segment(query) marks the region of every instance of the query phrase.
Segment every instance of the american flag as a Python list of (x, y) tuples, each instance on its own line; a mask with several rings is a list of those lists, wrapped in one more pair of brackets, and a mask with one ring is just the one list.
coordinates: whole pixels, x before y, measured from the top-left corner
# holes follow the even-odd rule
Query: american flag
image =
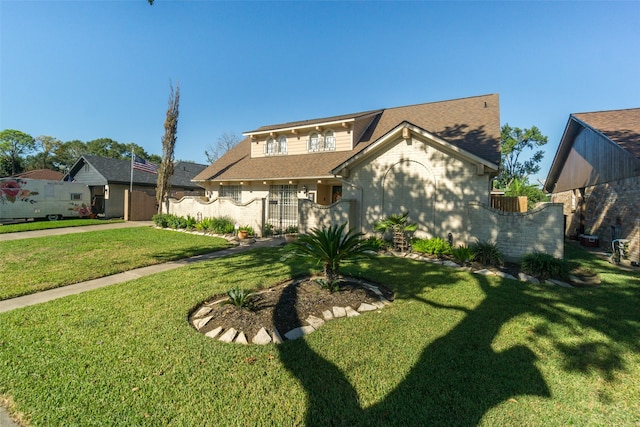
[(155, 174), (157, 174), (157, 172), (158, 166), (136, 155), (134, 155), (133, 165), (133, 169), (135, 169)]

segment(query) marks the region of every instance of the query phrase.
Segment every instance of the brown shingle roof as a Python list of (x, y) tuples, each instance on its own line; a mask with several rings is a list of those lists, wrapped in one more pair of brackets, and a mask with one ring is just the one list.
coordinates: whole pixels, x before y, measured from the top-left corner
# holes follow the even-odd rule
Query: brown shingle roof
[(580, 120), (601, 133), (637, 158), (640, 158), (640, 107), (634, 109), (614, 110), (608, 111), (581, 113), (573, 114), (573, 116)]
[(330, 171), (367, 147), (405, 121), (412, 123), (458, 147), (497, 165), (500, 159), (499, 145), (500, 141), (499, 99), (497, 94), (481, 96), (372, 111), (261, 127), (254, 132), (261, 132), (325, 122), (354, 119), (371, 123), (356, 142), (353, 150), (346, 151), (250, 158), (251, 144), (250, 138), (245, 139), (195, 177), (193, 181), (216, 180), (240, 180), (309, 178), (331, 176)]
[(48, 169), (37, 169), (35, 170), (28, 171), (18, 174), (16, 174), (15, 177), (25, 178), (29, 179), (48, 180), (53, 180), (57, 181), (61, 180), (64, 175), (63, 173), (54, 170)]

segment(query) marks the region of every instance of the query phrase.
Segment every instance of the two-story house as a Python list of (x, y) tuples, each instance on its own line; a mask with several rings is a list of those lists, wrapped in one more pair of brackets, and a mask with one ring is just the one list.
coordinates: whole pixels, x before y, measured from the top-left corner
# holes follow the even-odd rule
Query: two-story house
[(492, 179), (498, 172), (500, 157), (500, 123), (498, 94), (481, 96), (370, 111), (266, 126), (244, 133), (246, 138), (192, 180), (204, 187), (209, 200), (228, 198), (240, 206), (258, 198), (264, 201), (263, 218), (256, 218), (255, 224), (269, 224), (277, 229), (296, 224), (303, 230), (333, 222), (349, 221), (349, 226), (370, 234), (374, 222), (392, 213), (410, 212), (410, 219), (419, 224), (418, 236), (445, 236), (449, 233), (464, 238), (467, 203), (472, 201), (488, 203)]

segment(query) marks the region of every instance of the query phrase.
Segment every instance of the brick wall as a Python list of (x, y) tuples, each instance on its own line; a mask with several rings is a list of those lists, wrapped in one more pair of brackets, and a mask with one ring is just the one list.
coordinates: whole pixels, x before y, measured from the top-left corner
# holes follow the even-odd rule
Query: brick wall
[[(630, 261), (640, 262), (640, 176), (607, 183), (585, 188), (584, 192), (585, 204), (585, 233), (598, 236), (600, 247), (605, 250), (611, 250), (612, 226), (619, 228), (621, 238), (630, 239)], [(557, 203), (563, 203), (563, 211), (566, 218), (566, 224), (565, 233), (569, 236), (573, 235), (580, 225), (580, 197), (577, 191), (575, 212), (571, 207), (572, 191), (552, 194), (552, 200)]]
[(564, 242), (562, 204), (547, 203), (541, 204), (532, 210), (524, 213), (513, 213), (496, 210), (477, 202), (470, 202), (468, 206), (469, 244), (477, 241), (495, 241), (504, 256), (505, 260), (517, 262), (524, 255), (528, 253), (539, 252), (550, 254), (557, 258), (564, 258)]
[(299, 199), (298, 203), (299, 225), (299, 233), (308, 233), (312, 228), (316, 227), (320, 228), (324, 226), (339, 225), (347, 223), (347, 229), (353, 228), (357, 229), (355, 214), (355, 200), (348, 200), (344, 198), (337, 202), (327, 206), (316, 204), (306, 199)]

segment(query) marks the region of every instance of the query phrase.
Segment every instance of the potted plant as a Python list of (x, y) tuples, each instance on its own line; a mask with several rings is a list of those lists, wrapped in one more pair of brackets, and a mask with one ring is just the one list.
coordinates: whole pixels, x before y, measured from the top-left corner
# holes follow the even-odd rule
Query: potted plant
[(298, 232), (298, 228), (299, 227), (291, 225), (293, 226), (288, 226), (285, 230), (285, 239), (287, 243), (292, 243), (297, 240)]
[(245, 225), (238, 228), (238, 238), (241, 240), (245, 239), (249, 236), (254, 234), (254, 230), (249, 225)]

